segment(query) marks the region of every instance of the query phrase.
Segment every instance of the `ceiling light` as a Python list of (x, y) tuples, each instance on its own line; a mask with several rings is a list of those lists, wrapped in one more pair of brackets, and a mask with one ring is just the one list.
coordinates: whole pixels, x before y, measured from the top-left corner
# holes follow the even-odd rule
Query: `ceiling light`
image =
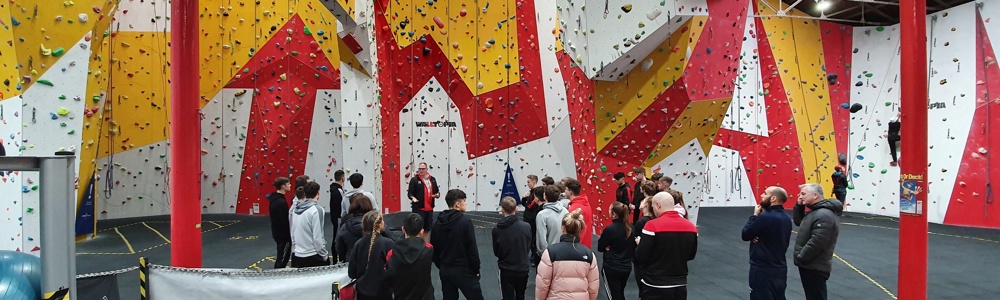
[(821, 0), (817, 2), (816, 6), (818, 10), (823, 11), (824, 11), (831, 6), (831, 3), (829, 1), (825, 0)]

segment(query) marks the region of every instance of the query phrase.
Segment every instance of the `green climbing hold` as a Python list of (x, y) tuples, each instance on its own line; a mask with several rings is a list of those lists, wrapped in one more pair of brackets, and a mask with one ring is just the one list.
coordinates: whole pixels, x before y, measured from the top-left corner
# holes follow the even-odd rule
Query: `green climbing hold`
[(312, 33), (308, 26), (304, 26), (304, 34), (309, 35), (313, 34)]
[(58, 98), (61, 100), (64, 100), (68, 98), (64, 95), (60, 95)]
[(27, 214), (28, 213), (32, 213), (34, 209), (30, 207), (26, 209)]
[(605, 136), (604, 139), (606, 141), (608, 141), (612, 138), (609, 136)]
[(292, 51), (291, 54), (292, 56), (296, 56), (300, 53), (296, 51)]
[(60, 127), (67, 127), (67, 124), (65, 123), (60, 123)]
[(60, 47), (53, 50), (52, 51), (52, 56), (57, 57), (61, 57), (66, 51), (64, 48)]
[(763, 169), (761, 168), (760, 167), (757, 171), (758, 174), (763, 173)]
[(885, 106), (887, 106), (887, 107), (892, 105), (892, 102), (885, 102)]
[(877, 32), (882, 32), (886, 29), (882, 26), (878, 26), (876, 29)]
[(668, 87), (669, 86), (669, 82), (671, 81), (667, 80), (664, 80), (663, 85), (664, 87)]
[(872, 206), (871, 202), (867, 202), (867, 206), (870, 206), (868, 207)]
[(865, 148), (866, 150), (866, 146), (860, 146), (857, 151), (860, 152), (864, 150)]
[(39, 188), (39, 186), (37, 185), (33, 185), (31, 188), (32, 191), (37, 191)]
[(92, 97), (92, 101), (96, 103), (100, 102), (101, 98), (99, 95), (95, 95), (93, 96)]
[(876, 165), (872, 162), (870, 162), (868, 166), (870, 168), (874, 168), (875, 166)]
[(602, 172), (607, 172), (607, 168), (608, 170), (607, 166), (603, 166), (602, 164), (601, 168)]
[(43, 85), (51, 86), (55, 86), (54, 85), (51, 81), (45, 79), (41, 79), (36, 82)]
[(869, 78), (873, 77), (874, 74), (872, 73), (867, 73), (867, 72), (863, 75), (867, 78)]
[(887, 173), (887, 169), (882, 169), (881, 172), (881, 174), (886, 174)]
[(70, 131), (65, 134), (67, 134), (72, 135), (76, 133), (76, 130), (70, 130)]

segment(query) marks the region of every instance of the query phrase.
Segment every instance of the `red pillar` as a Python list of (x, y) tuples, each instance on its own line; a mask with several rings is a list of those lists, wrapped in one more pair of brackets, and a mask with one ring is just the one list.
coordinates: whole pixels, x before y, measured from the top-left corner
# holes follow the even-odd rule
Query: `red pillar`
[[(900, 212), (900, 227), (898, 283), (898, 296), (900, 300), (926, 300), (927, 292), (928, 226), (927, 219), (927, 155), (928, 71), (926, 24), (926, 0), (902, 0), (900, 4), (901, 28), (901, 76), (901, 143), (904, 153), (900, 162), (901, 170), (901, 188), (912, 190), (914, 183), (918, 189), (912, 196), (916, 201), (914, 212)], [(905, 193), (900, 194), (906, 197)]]
[(170, 126), (169, 131), (170, 135), (169, 156), (170, 161), (169, 186), (171, 205), (171, 253), (172, 265), (176, 267), (198, 268), (202, 266), (201, 208), (200, 181), (201, 163), (200, 159), (199, 72), (199, 21), (198, 0), (173, 0), (171, 10), (171, 43)]

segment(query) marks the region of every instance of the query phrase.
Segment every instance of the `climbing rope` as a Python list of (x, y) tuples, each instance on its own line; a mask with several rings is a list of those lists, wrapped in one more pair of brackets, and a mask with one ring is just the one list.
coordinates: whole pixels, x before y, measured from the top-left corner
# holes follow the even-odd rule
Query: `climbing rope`
[[(819, 124), (817, 123), (809, 132), (810, 141), (816, 149), (821, 149), (815, 139), (815, 131), (818, 130)], [(813, 157), (815, 168), (812, 172), (817, 179), (821, 178), (819, 173), (820, 163), (816, 152), (813, 151)], [(801, 81), (802, 71), (801, 64), (798, 60), (800, 56), (799, 55), (797, 46), (793, 46), (796, 61), (795, 63)], [(794, 28), (794, 22), (792, 19), (788, 19), (789, 24), (789, 28), (793, 28), (791, 34), (793, 45), (797, 45), (797, 40)], [(810, 117), (809, 108), (802, 109), (806, 115), (806, 119), (809, 120), (808, 124), (813, 125), (814, 119)], [(800, 88), (799, 101), (807, 101), (804, 89)], [(827, 151), (821, 150), (825, 153)], [(805, 172), (807, 171), (803, 170), (801, 171)]]
[[(901, 49), (900, 46), (901, 39), (897, 38), (897, 43), (895, 47), (897, 54), (892, 56), (889, 63), (888, 63), (884, 72), (888, 75), (893, 68), (893, 64), (898, 60)], [(880, 84), (876, 99), (872, 104), (878, 105), (885, 95), (884, 90), (887, 85), (886, 83), (890, 76), (884, 76)], [(863, 128), (871, 128), (872, 121), (875, 120), (875, 111), (874, 107), (869, 113), (869, 106), (865, 107), (865, 115), (867, 115), (867, 119)], [(857, 154), (852, 157), (848, 157), (848, 165), (846, 169), (850, 171), (849, 173), (853, 174), (853, 164), (859, 159)], [(867, 139), (868, 130), (866, 130), (858, 144), (863, 144)], [(894, 80), (898, 78), (898, 73)], [(849, 178), (853, 178), (852, 176), (848, 176)]]
[[(989, 218), (989, 206), (994, 202), (994, 195), (991, 183), (992, 175), (991, 163), (992, 149), (987, 149), (985, 154), (986, 158), (986, 179), (983, 211), (984, 215), (984, 220)], [(986, 119), (984, 124), (982, 124), (982, 131), (985, 135), (987, 140), (986, 145), (991, 145), (991, 104), (994, 100), (990, 96), (990, 91), (988, 87), (984, 87), (984, 96), (985, 100), (984, 104), (986, 112)], [(987, 85), (990, 81), (989, 78), (989, 65), (985, 50), (985, 43), (977, 43), (984, 58), (982, 62), (983, 66), (983, 71), (984, 81)], [(987, 35), (983, 31), (982, 23), (977, 25), (977, 36), (981, 39)], [(994, 64), (996, 63), (994, 57)]]

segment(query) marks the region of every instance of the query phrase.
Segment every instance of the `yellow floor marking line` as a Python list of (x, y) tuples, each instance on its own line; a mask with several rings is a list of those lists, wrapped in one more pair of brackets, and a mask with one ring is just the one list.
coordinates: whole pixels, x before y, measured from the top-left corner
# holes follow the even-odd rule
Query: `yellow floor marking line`
[(130, 243), (126, 237), (116, 228), (115, 227), (115, 232), (119, 235), (124, 242), (128, 248), (131, 254), (133, 254), (136, 252), (135, 251)]
[(267, 256), (252, 264), (245, 269), (250, 270), (263, 270), (259, 265), (258, 267), (259, 264), (265, 261), (271, 261), (273, 262), (275, 258), (274, 256)]
[(170, 243), (170, 240), (166, 238), (163, 234), (153, 228), (144, 222), (141, 222), (142, 226), (143, 225), (155, 233), (168, 243)]
[[(956, 235), (931, 232), (928, 232), (928, 234), (933, 235), (950, 237), (974, 240), (988, 242), (996, 243), (1000, 243), (1000, 241), (981, 238), (976, 237)], [(844, 222), (840, 224), (849, 225), (863, 227), (877, 228), (893, 230), (900, 230), (897, 228), (888, 227), (882, 226), (870, 225), (851, 223)]]
[(845, 260), (838, 255), (834, 253), (833, 257), (839, 260), (853, 270), (865, 278), (879, 288), (893, 299), (897, 299), (897, 296), (896, 296), (881, 284)]
[(216, 226), (218, 227), (215, 229), (222, 228), (223, 226), (213, 221), (208, 221), (208, 223), (212, 224)]

